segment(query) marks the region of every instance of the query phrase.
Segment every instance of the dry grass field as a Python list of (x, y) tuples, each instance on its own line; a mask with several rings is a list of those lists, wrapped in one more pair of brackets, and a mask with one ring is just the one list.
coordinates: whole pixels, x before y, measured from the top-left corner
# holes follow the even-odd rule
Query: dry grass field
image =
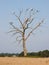
[(49, 65), (49, 58), (31, 58), (19, 57), (0, 57), (0, 65)]

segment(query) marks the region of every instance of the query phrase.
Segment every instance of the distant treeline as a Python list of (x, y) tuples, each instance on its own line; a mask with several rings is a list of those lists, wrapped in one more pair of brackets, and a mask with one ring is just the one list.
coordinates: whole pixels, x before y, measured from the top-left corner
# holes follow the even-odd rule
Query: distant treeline
[[(49, 57), (49, 50), (42, 50), (44, 51), (35, 52), (27, 53), (27, 57)], [(24, 55), (22, 51), (20, 54), (16, 53), (0, 53), (0, 57), (23, 57)]]

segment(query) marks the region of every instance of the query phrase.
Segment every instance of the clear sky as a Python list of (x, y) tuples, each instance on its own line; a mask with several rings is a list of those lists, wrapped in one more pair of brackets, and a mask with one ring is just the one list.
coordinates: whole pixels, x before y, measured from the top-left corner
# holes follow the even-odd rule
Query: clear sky
[(40, 14), (36, 16), (40, 18), (38, 19), (42, 18), (40, 19), (45, 18), (45, 21), (40, 28), (36, 30), (37, 31), (33, 33), (35, 34), (31, 35), (31, 36), (27, 41), (26, 45), (29, 53), (29, 51), (38, 51), (42, 50), (47, 49), (49, 50), (49, 0), (0, 0), (0, 53), (3, 52), (7, 53), (5, 52), (14, 53), (21, 52), (22, 50), (22, 44), (17, 44), (19, 43), (15, 42), (15, 37), (13, 37), (9, 34), (6, 34), (6, 32), (10, 29), (9, 22), (11, 21), (15, 21), (15, 19), (13, 15), (12, 16), (11, 12), (15, 11), (15, 12), (22, 9), (23, 8), (24, 9), (28, 8), (32, 8), (36, 9), (40, 11), (39, 13)]

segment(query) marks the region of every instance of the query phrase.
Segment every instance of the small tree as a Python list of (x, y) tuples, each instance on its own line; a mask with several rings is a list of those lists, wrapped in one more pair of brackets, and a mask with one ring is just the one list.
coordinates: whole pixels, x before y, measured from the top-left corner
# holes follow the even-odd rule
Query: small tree
[[(29, 37), (31, 35), (31, 33), (33, 33), (38, 27), (40, 27), (41, 24), (44, 22), (44, 20), (41, 20), (40, 22), (38, 22), (39, 23), (34, 26), (34, 28), (30, 27), (31, 24), (34, 21), (34, 17), (36, 13), (38, 13), (38, 10), (35, 10), (31, 8), (31, 9), (26, 9), (25, 12), (24, 11), (21, 11), (19, 12), (19, 15), (16, 14), (15, 12), (13, 13), (16, 17), (19, 22), (20, 25), (19, 27), (14, 25), (13, 22), (10, 22), (10, 24), (14, 28), (8, 32), (14, 32), (14, 34), (18, 34), (18, 36), (16, 35), (16, 40), (20, 42), (22, 41), (22, 44), (23, 44), (23, 51), (24, 51), (24, 56), (26, 56), (27, 55), (26, 45), (25, 44), (26, 44), (26, 42)], [(29, 30), (31, 31), (27, 33), (27, 35), (26, 35), (26, 30), (28, 29)], [(21, 20), (21, 17), (23, 17), (23, 21)], [(24, 17), (21, 15), (24, 14), (25, 16)], [(21, 26), (21, 27), (20, 26)], [(30, 29), (31, 29), (31, 30)]]

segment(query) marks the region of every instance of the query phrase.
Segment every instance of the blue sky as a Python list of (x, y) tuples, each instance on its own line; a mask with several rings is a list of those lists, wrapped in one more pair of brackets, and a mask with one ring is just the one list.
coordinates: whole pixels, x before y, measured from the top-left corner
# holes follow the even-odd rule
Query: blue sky
[(45, 21), (40, 28), (36, 30), (36, 33), (35, 31), (33, 36), (32, 34), (29, 39), (27, 41), (26, 45), (29, 53), (29, 51), (38, 51), (42, 50), (47, 49), (49, 50), (49, 0), (0, 0), (0, 52), (6, 52), (13, 53), (17, 52), (15, 53), (23, 51), (22, 50), (22, 44), (17, 44), (19, 43), (15, 42), (15, 37), (13, 37), (9, 34), (6, 34), (6, 32), (10, 29), (9, 22), (11, 21), (15, 21), (15, 18), (12, 14), (13, 11), (16, 11), (14, 12), (21, 10), (23, 8), (24, 9), (28, 8), (32, 8), (36, 9), (40, 11), (38, 15), (37, 14), (38, 19), (46, 18), (45, 19)]

